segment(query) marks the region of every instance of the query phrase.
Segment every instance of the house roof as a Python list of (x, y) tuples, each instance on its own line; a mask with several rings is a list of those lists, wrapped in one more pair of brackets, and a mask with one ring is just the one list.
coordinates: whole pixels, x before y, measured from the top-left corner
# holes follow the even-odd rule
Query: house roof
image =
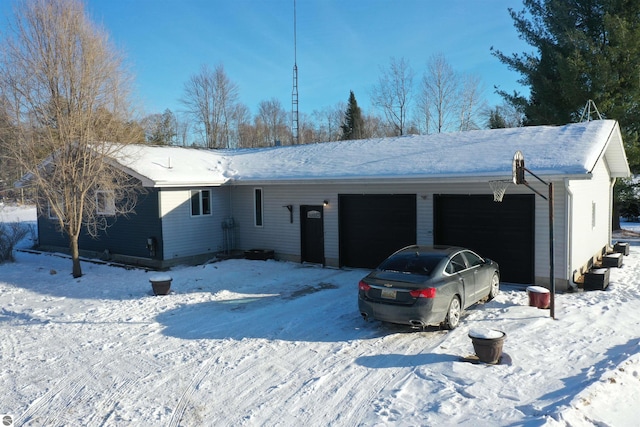
[(615, 120), (599, 120), (560, 126), (540, 126), (434, 134), (310, 144), (306, 145), (233, 150), (207, 150), (176, 147), (140, 146), (127, 147), (125, 156), (117, 160), (145, 185), (153, 187), (237, 184), (253, 184), (257, 182), (319, 182), (353, 180), (434, 180), (511, 179), (513, 154), (518, 150), (524, 154), (526, 167), (540, 176), (587, 178), (600, 159), (605, 159), (613, 177), (628, 177), (630, 173), (618, 124)]

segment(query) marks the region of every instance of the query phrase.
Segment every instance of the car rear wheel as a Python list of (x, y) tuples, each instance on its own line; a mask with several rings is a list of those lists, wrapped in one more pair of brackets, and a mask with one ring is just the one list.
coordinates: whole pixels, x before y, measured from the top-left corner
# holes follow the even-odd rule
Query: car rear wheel
[(498, 295), (499, 291), (499, 278), (497, 274), (493, 274), (491, 281), (489, 294), (488, 295), (487, 300), (489, 301), (493, 299)]
[(461, 314), (461, 307), (459, 298), (455, 295), (450, 303), (446, 318), (445, 317), (444, 326), (445, 328), (451, 330), (455, 329), (459, 325)]

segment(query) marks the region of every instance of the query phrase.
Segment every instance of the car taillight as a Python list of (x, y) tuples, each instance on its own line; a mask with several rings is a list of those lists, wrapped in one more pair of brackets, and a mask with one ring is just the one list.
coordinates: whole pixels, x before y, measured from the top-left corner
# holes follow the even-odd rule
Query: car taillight
[(421, 289), (413, 290), (409, 292), (412, 297), (417, 298), (435, 298), (436, 294), (436, 288), (427, 288), (425, 289)]
[(360, 281), (358, 285), (359, 286), (359, 290), (365, 291), (369, 291), (371, 287), (366, 283), (364, 281)]

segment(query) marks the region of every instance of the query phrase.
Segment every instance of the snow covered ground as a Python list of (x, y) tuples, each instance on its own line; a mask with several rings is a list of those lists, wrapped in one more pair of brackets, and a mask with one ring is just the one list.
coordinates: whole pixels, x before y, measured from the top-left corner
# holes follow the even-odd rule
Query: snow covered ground
[[(357, 310), (357, 283), (368, 271), (321, 268), (285, 262), (234, 260), (171, 270), (172, 294), (154, 297), (148, 279), (152, 273), (84, 262), (82, 278), (72, 279), (70, 261), (60, 256), (17, 253), (17, 262), (0, 265), (0, 414), (11, 414), (15, 426), (126, 426), (265, 425), (350, 426), (419, 425), (508, 426), (636, 426), (640, 399), (640, 246), (633, 246), (621, 269), (611, 269), (611, 284), (607, 290), (561, 294), (556, 297), (556, 320), (551, 319), (548, 311), (529, 306), (525, 291), (505, 286), (496, 300), (468, 309), (459, 328), (449, 332), (433, 329), (422, 332), (376, 322), (364, 323)], [(468, 330), (481, 327), (507, 332), (501, 365), (463, 363), (460, 358), (474, 353)], [(36, 221), (34, 211), (0, 206), (0, 220)]]

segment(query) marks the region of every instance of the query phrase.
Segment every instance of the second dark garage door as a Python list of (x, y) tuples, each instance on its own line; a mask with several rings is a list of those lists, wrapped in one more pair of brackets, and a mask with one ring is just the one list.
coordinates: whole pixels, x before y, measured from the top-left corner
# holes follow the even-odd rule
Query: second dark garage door
[(535, 200), (534, 195), (505, 195), (503, 202), (494, 202), (492, 196), (476, 195), (435, 195), (434, 200), (434, 243), (467, 247), (499, 263), (502, 281), (514, 283), (530, 284), (534, 282), (534, 260)]
[(358, 195), (339, 195), (339, 231), (340, 265), (352, 267), (374, 268), (389, 255), (402, 247), (416, 243), (416, 194), (360, 194)]

